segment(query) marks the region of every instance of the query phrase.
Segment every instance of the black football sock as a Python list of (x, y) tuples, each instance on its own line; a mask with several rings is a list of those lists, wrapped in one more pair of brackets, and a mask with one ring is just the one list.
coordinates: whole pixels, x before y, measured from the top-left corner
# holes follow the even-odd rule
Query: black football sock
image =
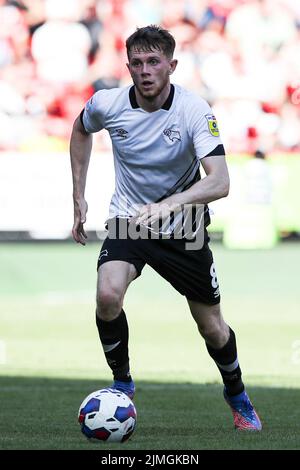
[(129, 337), (128, 325), (125, 313), (122, 308), (120, 315), (115, 319), (111, 321), (105, 321), (99, 318), (96, 313), (96, 322), (100, 339), (101, 341), (106, 360), (113, 373), (114, 379), (129, 382), (132, 380), (129, 371), (128, 341)]
[(215, 349), (210, 346), (206, 343), (206, 345), (208, 352), (215, 362), (222, 376), (223, 382), (225, 386), (226, 392), (228, 396), (232, 396), (237, 395), (244, 391), (244, 385), (241, 379), (242, 374), (238, 362), (236, 342), (234, 331), (229, 328), (230, 334), (229, 338), (226, 344), (220, 349)]

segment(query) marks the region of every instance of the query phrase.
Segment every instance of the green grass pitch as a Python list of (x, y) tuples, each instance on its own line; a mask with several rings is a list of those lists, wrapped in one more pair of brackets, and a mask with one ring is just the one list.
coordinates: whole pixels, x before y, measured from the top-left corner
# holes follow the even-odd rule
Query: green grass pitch
[(84, 247), (72, 244), (0, 244), (0, 394), (1, 398), (0, 449), (98, 449), (189, 450), (212, 449), (300, 449), (300, 378), (299, 279), (300, 249), (297, 243), (283, 243), (269, 251), (230, 251), (217, 244), (212, 244), (221, 290), (223, 316), (236, 332), (240, 361), (248, 391), (262, 419), (264, 428), (261, 433), (235, 433), (230, 411), (222, 397), (222, 386), (218, 371), (208, 355), (203, 341), (198, 334), (184, 298), (149, 268), (145, 268), (141, 277), (130, 286), (124, 305), (130, 328), (130, 354), (133, 374), (137, 387), (135, 403), (138, 411), (138, 426), (131, 440), (123, 445), (88, 442), (81, 433), (77, 420), (78, 407), (86, 395), (111, 383), (111, 377), (98, 342), (98, 334), (94, 323), (95, 307), (96, 262), (100, 245), (92, 243)]

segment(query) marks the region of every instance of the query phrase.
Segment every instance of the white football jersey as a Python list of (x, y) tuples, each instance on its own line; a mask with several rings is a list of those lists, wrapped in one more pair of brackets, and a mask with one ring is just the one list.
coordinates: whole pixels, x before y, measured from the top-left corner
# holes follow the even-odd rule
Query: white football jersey
[[(216, 121), (211, 109), (206, 101), (194, 93), (186, 90), (179, 85), (171, 85), (170, 95), (162, 108), (154, 112), (148, 112), (139, 107), (135, 96), (134, 86), (97, 91), (87, 103), (82, 114), (82, 122), (85, 129), (89, 134), (105, 129), (109, 132), (112, 142), (115, 170), (115, 191), (110, 202), (109, 218), (116, 217), (130, 217), (137, 214), (137, 209), (142, 205), (161, 201), (170, 195), (184, 191), (200, 179), (200, 160), (222, 144), (220, 139)], [(225, 154), (222, 151), (216, 154)]]

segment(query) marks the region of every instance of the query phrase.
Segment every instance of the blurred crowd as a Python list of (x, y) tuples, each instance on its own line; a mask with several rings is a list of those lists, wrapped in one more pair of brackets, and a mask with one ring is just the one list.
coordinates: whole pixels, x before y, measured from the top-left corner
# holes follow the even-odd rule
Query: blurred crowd
[[(19, 0), (0, 0), (0, 150), (41, 151), (58, 151), (67, 149), (73, 122), (92, 93), (100, 89), (123, 86), (131, 82), (126, 66), (125, 40), (136, 28), (150, 24), (160, 24), (173, 34), (177, 43), (175, 55), (179, 62), (172, 81), (195, 91), (210, 103), (217, 117), (227, 153), (285, 151), (300, 151), (300, 2), (292, 0)], [(110, 145), (108, 135), (104, 132), (96, 135), (95, 144), (98, 149), (108, 149)]]

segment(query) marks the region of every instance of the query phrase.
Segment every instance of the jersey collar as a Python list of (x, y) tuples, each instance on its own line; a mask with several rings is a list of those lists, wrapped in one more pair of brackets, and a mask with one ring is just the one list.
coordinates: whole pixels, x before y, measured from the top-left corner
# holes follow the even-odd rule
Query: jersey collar
[[(168, 110), (170, 109), (173, 101), (174, 96), (175, 88), (173, 84), (171, 84), (170, 92), (168, 97), (167, 99), (162, 106), (161, 109)], [(137, 102), (135, 92), (135, 87), (134, 85), (130, 88), (129, 93), (129, 97), (130, 103), (133, 109), (135, 109), (140, 108)]]

